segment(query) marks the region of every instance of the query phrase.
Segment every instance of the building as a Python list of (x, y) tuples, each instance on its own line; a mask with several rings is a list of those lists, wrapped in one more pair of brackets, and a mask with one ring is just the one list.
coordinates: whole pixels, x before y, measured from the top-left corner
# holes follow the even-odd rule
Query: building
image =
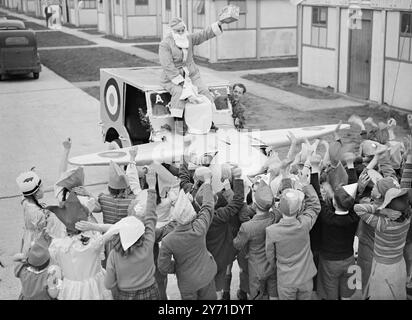
[(126, 39), (141, 38), (160, 38), (162, 34), (162, 0), (99, 0), (98, 9), (98, 30), (107, 34)]
[(287, 0), (240, 0), (236, 1), (220, 0), (163, 0), (165, 9), (170, 8), (163, 16), (163, 25), (165, 26), (171, 16), (181, 16), (187, 24), (189, 30), (193, 32), (200, 30), (218, 20), (218, 16), (223, 7), (233, 4), (240, 8), (240, 16), (238, 21), (228, 25), (224, 25), (224, 35), (196, 47), (195, 55), (214, 63), (221, 61), (237, 59), (260, 59), (290, 57), (296, 57), (297, 38), (296, 40), (297, 20), (296, 7)]
[(334, 88), (335, 91), (382, 104), (386, 104), (400, 108), (412, 110), (412, 92), (411, 88), (412, 78), (412, 0), (374, 0), (357, 2), (345, 0), (305, 0), (298, 7), (298, 38), (299, 82), (303, 84)]
[(62, 0), (61, 2), (63, 21), (69, 23), (78, 27), (81, 26), (93, 26), (97, 25), (98, 21), (98, 12), (97, 8), (99, 4), (107, 0)]

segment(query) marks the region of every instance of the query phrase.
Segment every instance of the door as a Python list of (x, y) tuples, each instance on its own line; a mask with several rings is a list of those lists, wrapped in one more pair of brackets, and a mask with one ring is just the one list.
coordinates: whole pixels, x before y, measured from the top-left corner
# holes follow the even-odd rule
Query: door
[(370, 74), (371, 56), (372, 34), (372, 17), (373, 15), (371, 10), (362, 10), (362, 24), (360, 29), (350, 29), (349, 68), (349, 86), (348, 84), (349, 94), (362, 99), (369, 99), (370, 87)]

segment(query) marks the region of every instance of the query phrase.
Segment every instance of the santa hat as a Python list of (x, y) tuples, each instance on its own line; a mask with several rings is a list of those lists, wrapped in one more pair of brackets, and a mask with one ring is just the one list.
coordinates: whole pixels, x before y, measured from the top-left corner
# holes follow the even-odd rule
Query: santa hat
[(186, 193), (181, 189), (179, 193), (179, 195), (172, 212), (172, 218), (178, 222), (179, 224), (184, 225), (190, 223), (196, 216), (197, 215)]
[(109, 172), (109, 179), (108, 186), (113, 189), (126, 189), (129, 185), (128, 179), (123, 169), (121, 169), (119, 165), (116, 163), (112, 161), (110, 161)]
[(27, 196), (35, 194), (39, 189), (41, 184), (41, 180), (37, 174), (33, 171), (30, 171), (22, 173), (16, 178), (16, 182), (20, 190), (23, 194), (23, 195)]
[(181, 18), (177, 17), (173, 18), (169, 21), (169, 27), (173, 30), (180, 29), (178, 28), (184, 27), (186, 28), (185, 22)]
[(55, 214), (58, 219), (63, 222), (66, 227), (67, 231), (75, 233), (80, 232), (75, 227), (75, 223), (79, 221), (88, 221), (88, 210), (83, 206), (74, 192), (70, 192), (70, 193), (62, 208), (58, 206), (48, 206), (47, 209)]
[(120, 241), (124, 251), (131, 247), (135, 243), (136, 243), (145, 232), (145, 227), (142, 221), (140, 221), (137, 217), (133, 216), (128, 216), (123, 218), (119, 221), (110, 227), (107, 233), (119, 234), (120, 238)]

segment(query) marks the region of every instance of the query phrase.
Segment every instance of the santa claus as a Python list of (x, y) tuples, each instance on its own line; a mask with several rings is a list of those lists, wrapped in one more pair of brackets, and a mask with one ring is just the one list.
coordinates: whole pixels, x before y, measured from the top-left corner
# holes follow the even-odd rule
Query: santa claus
[(162, 41), (159, 46), (159, 57), (163, 70), (161, 77), (161, 85), (172, 94), (170, 111), (172, 116), (182, 118), (186, 102), (197, 103), (201, 103), (204, 96), (213, 104), (213, 98), (208, 89), (203, 83), (200, 77), (200, 72), (193, 59), (193, 50), (194, 46), (199, 45), (208, 40), (222, 34), (222, 24), (228, 22), (222, 21), (217, 21), (205, 29), (194, 33), (188, 33), (187, 28), (184, 22), (181, 18), (173, 18), (169, 24), (171, 31)]

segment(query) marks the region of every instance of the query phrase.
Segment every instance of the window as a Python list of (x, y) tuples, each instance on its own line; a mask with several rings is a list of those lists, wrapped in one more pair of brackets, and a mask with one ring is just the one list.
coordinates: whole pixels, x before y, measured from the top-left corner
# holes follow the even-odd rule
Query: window
[(193, 27), (196, 28), (204, 28), (205, 26), (205, 0), (197, 0), (194, 4), (193, 24)]
[(82, 0), (84, 5), (83, 8), (84, 9), (96, 9), (96, 0)]
[(8, 37), (7, 39), (6, 37), (5, 44), (7, 46), (25, 46), (29, 45), (29, 40), (25, 37)]
[(239, 20), (235, 22), (231, 23), (227, 25), (228, 29), (243, 29), (247, 27), (246, 24), (247, 5), (246, 0), (238, 0), (234, 1), (232, 0), (228, 0), (228, 4), (231, 4), (236, 6), (239, 7)]
[(69, 8), (72, 8), (73, 10), (74, 6), (74, 0), (69, 0), (68, 3)]
[(117, 15), (121, 15), (121, 13), (120, 0), (116, 0), (114, 8), (114, 14)]
[(311, 38), (311, 45), (318, 47), (322, 47), (326, 48), (327, 46), (327, 7), (312, 7), (312, 15)]
[(399, 51), (398, 58), (401, 60), (412, 61), (412, 29), (411, 31), (412, 23), (412, 13), (405, 13), (401, 12), (400, 34), (399, 43)]
[(135, 0), (135, 4), (136, 6), (143, 5), (148, 5), (148, 0)]
[(171, 0), (166, 0), (165, 3), (165, 8), (167, 11), (171, 11)]

